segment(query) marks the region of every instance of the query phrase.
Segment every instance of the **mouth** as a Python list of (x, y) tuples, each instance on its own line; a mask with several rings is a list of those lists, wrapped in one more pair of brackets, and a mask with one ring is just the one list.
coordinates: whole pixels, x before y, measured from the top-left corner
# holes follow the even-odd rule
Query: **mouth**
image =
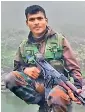
[(39, 29), (39, 27), (37, 27), (34, 29)]
[(34, 29), (40, 29), (40, 27), (34, 27)]

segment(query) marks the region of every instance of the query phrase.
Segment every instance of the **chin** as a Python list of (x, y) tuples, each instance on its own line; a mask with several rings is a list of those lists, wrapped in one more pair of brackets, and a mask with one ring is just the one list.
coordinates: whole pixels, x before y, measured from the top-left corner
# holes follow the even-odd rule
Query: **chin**
[(39, 35), (39, 36), (43, 34), (43, 32), (36, 32), (33, 34)]
[(34, 33), (34, 35), (40, 36), (46, 31), (44, 30), (36, 30), (32, 33)]

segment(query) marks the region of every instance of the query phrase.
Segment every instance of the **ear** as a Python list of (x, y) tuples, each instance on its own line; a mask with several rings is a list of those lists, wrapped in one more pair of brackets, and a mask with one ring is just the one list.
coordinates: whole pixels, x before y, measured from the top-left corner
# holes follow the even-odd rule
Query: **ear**
[(48, 18), (46, 18), (46, 22), (48, 23)]
[(28, 27), (28, 20), (26, 18), (26, 24)]

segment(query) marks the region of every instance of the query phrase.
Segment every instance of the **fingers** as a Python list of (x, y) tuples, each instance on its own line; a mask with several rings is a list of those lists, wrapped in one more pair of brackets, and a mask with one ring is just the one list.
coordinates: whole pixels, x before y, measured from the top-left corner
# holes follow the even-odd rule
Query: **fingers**
[(36, 79), (38, 78), (39, 74), (37, 73), (31, 73), (33, 74), (29, 75), (31, 78)]
[[(81, 89), (77, 89), (77, 93), (79, 94), (83, 91)], [(80, 105), (81, 105), (81, 100), (80, 102), (78, 98), (76, 102), (76, 103)]]
[(31, 78), (36, 79), (38, 78), (39, 74), (36, 72), (30, 72), (29, 75)]
[(41, 83), (41, 84), (37, 82), (35, 84), (36, 91), (40, 93), (43, 93), (44, 91), (44, 84)]
[(37, 73), (32, 74), (36, 77), (34, 78), (38, 78), (39, 74)]
[(40, 69), (36, 67), (35, 66), (35, 71), (38, 73), (40, 73)]
[(81, 89), (77, 89), (77, 93), (81, 94), (80, 93), (83, 91)]
[(71, 90), (68, 90), (68, 94), (69, 96), (73, 101), (77, 101), (77, 100)]
[(25, 67), (24, 73), (28, 75), (29, 76), (34, 79), (38, 78), (40, 71), (37, 67), (27, 67), (26, 69)]
[[(73, 100), (71, 101), (73, 101), (80, 105), (81, 103), (74, 95), (70, 89), (68, 92), (69, 97)], [(79, 90), (77, 90), (78, 93), (82, 93), (81, 92), (80, 88)]]
[(40, 69), (36, 67), (30, 67), (30, 71), (34, 71), (35, 72), (40, 73)]
[(81, 102), (80, 101), (76, 101), (77, 104), (81, 105)]

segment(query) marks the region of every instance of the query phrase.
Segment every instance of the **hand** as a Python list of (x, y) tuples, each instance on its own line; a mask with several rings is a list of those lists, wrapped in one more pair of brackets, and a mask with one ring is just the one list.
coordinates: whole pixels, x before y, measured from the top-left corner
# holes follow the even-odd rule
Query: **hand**
[[(78, 104), (81, 104), (81, 102), (76, 98), (71, 90), (68, 90), (68, 94), (71, 99)], [(77, 93), (81, 94), (80, 93), (83, 91), (81, 89), (77, 89)]]
[[(77, 93), (79, 94), (83, 91), (81, 89), (77, 89)], [(78, 98), (76, 103), (78, 104), (82, 104), (81, 103)]]
[(40, 71), (37, 67), (28, 67), (24, 69), (24, 73), (34, 79), (37, 79), (39, 75)]
[(45, 90), (44, 85), (43, 83), (36, 82), (35, 85), (36, 91), (42, 94), (44, 91)]
[(56, 86), (49, 92), (49, 93), (47, 97), (47, 102), (50, 107), (51, 104), (55, 104), (60, 105), (64, 107), (68, 104), (70, 104), (71, 100), (68, 94), (67, 94), (60, 88)]

